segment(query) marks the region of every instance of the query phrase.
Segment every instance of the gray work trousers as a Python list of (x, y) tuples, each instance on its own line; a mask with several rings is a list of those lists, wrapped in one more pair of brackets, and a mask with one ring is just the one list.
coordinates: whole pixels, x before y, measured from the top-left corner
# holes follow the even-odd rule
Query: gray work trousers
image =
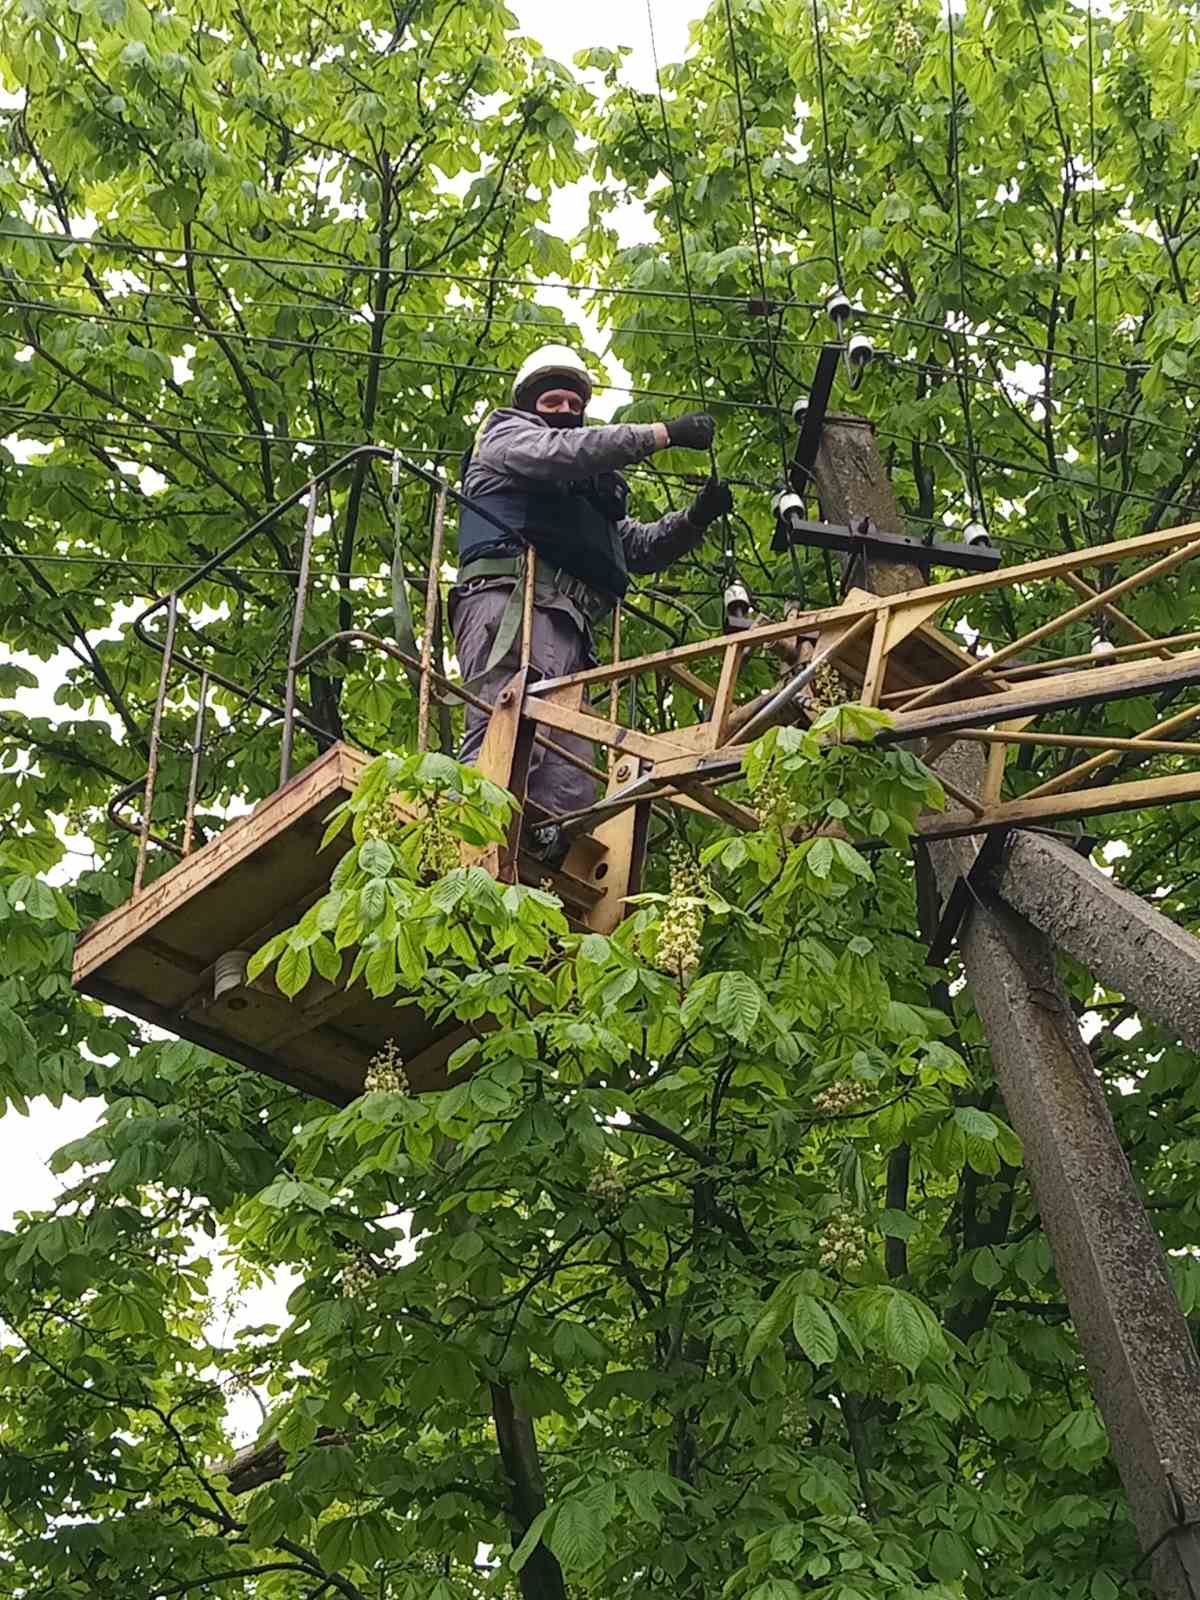
[[(520, 638), (493, 669), (483, 672), (514, 584), (505, 578), (482, 579), (454, 590), (450, 596), (449, 617), (462, 678), (480, 698), (492, 704), (520, 665)], [(531, 666), (541, 678), (559, 677), (581, 670), (592, 663), (591, 638), (582, 617), (566, 599), (539, 584), (533, 618)], [(535, 742), (532, 751), (526, 797), (551, 816), (588, 808), (596, 799), (596, 779)], [(470, 704), (466, 709), (466, 733), (458, 756), (464, 763), (476, 763), (490, 717)], [(594, 765), (594, 749), (589, 741), (556, 729), (544, 729), (548, 738)]]

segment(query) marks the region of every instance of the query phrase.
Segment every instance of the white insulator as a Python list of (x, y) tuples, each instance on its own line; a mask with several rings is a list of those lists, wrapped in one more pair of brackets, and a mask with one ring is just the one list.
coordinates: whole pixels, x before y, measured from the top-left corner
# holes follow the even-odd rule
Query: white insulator
[(985, 525), (976, 521), (967, 524), (963, 531), (963, 542), (969, 545), (980, 546), (990, 546), (992, 541)]
[(827, 313), (839, 329), (850, 317), (852, 308), (851, 303), (844, 290), (840, 286), (831, 292), (827, 299), (825, 308)]
[(773, 501), (773, 510), (776, 517), (782, 520), (794, 514), (802, 516), (804, 511), (804, 503), (801, 496), (790, 490), (780, 491)]
[(869, 363), (874, 354), (874, 345), (869, 336), (860, 333), (852, 336), (847, 345), (847, 358), (852, 368), (863, 368)]
[(1099, 634), (1092, 639), (1092, 654), (1111, 655), (1116, 648), (1112, 641)]

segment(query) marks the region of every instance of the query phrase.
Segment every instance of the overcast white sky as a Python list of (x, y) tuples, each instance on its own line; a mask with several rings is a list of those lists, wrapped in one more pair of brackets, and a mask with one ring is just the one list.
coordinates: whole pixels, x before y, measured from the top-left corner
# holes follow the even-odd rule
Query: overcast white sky
[[(646, 0), (609, 0), (597, 10), (572, 4), (567, 0), (506, 0), (511, 10), (518, 15), (524, 33), (540, 41), (548, 54), (569, 64), (574, 53), (597, 44), (614, 49), (623, 44), (633, 48), (624, 75), (639, 88), (652, 88), (655, 82), (650, 49)], [(689, 23), (705, 12), (707, 0), (651, 0), (659, 62), (665, 64), (683, 57), (687, 47)]]
[[(519, 16), (523, 31), (540, 42), (548, 55), (569, 65), (576, 52), (593, 45), (632, 47), (625, 63), (624, 78), (642, 91), (656, 88), (646, 0), (609, 0), (599, 16), (561, 0), (507, 0), (512, 10)], [(653, 0), (654, 38), (660, 66), (682, 58), (687, 49), (689, 23), (704, 11), (707, 0)], [(570, 237), (586, 223), (589, 181), (561, 190), (552, 207), (552, 226), (560, 236)], [(592, 320), (582, 313), (577, 298), (565, 293), (540, 297), (552, 301), (583, 326), (595, 355), (603, 357), (612, 381), (628, 381), (624, 369), (605, 353), (605, 342)], [(643, 215), (640, 206), (626, 207), (612, 218), (623, 241), (636, 239)], [(599, 390), (590, 407), (593, 417), (606, 418), (627, 398), (619, 389)]]
[[(41, 1209), (51, 1204), (62, 1183), (46, 1165), (52, 1151), (94, 1127), (100, 1107), (98, 1102), (66, 1102), (57, 1110), (44, 1101), (35, 1103), (28, 1118), (11, 1111), (0, 1119), (0, 1227), (10, 1226), (16, 1212)], [(575, 52), (593, 45), (632, 46), (626, 73), (640, 88), (654, 87), (645, 0), (608, 0), (604, 7), (577, 6), (566, 0), (507, 0), (520, 19), (521, 31), (541, 42), (547, 54), (569, 64)], [(659, 61), (664, 63), (681, 58), (687, 48), (688, 22), (704, 9), (704, 0), (654, 0), (654, 25)], [(586, 200), (581, 193), (563, 195), (554, 215), (556, 229), (573, 233), (583, 219)], [(281, 1297), (255, 1296), (257, 1304), (243, 1308), (248, 1319), (256, 1320), (270, 1314), (270, 1299)], [(252, 1431), (254, 1419), (252, 1411), (237, 1421)]]

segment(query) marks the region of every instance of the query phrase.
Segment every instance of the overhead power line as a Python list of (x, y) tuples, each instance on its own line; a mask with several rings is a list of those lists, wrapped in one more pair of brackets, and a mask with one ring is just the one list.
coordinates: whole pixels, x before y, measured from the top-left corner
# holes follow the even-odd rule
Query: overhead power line
[[(282, 348), (293, 348), (383, 362), (405, 359), (401, 355), (325, 343), (318, 328), (306, 339), (274, 334), (254, 334), (226, 324), (215, 330), (194, 322), (170, 322), (142, 316), (124, 317), (86, 307), (51, 301), (0, 297), (0, 311), (7, 307), (44, 315), (59, 315), (80, 321), (137, 328), (151, 328), (176, 333), (187, 343), (218, 337), (240, 343)], [(777, 342), (761, 336), (708, 333), (701, 331), (695, 336), (701, 341), (741, 346), (782, 344), (787, 349), (819, 351), (822, 345), (817, 340), (785, 339)], [(404, 312), (415, 320), (486, 326), (492, 324), (532, 328), (539, 332), (557, 331), (552, 324), (533, 324), (521, 320), (477, 316)], [(615, 330), (616, 337), (627, 331), (640, 336), (668, 339), (689, 339), (693, 337), (687, 329), (639, 328), (632, 330)], [(19, 335), (0, 332), (0, 336), (18, 340)], [(149, 298), (165, 298), (150, 292)]]
[[(52, 232), (28, 233), (0, 228), (0, 237), (29, 242), (45, 242), (99, 249), (139, 251), (149, 254), (225, 261), (243, 265), (281, 265), (303, 270), (329, 270), (474, 283), (487, 287), (525, 287), (613, 297), (644, 298), (678, 302), (687, 300), (686, 291), (653, 289), (628, 285), (612, 286), (572, 283), (562, 280), (460, 274), (424, 269), (380, 268), (364, 264), (312, 262), (297, 258), (272, 258), (234, 252), (190, 251), (168, 246), (147, 246), (96, 238), (80, 239)], [(962, 335), (970, 343), (1025, 352), (1043, 360), (1091, 365), (1095, 356), (1045, 347), (1021, 335), (985, 333), (971, 329)], [(856, 306), (855, 316), (893, 326), (920, 329), (948, 339), (951, 332), (945, 324), (895, 311), (886, 311)], [(699, 292), (694, 297), (696, 304), (747, 309), (747, 296)], [(776, 311), (803, 311), (814, 315), (824, 310), (824, 304), (790, 297), (775, 303)], [(1126, 375), (1132, 366), (1148, 369), (1151, 363), (1124, 363), (1102, 360), (1102, 368)], [(172, 263), (158, 263), (163, 270)], [(159, 291), (125, 290), (138, 293)], [(463, 308), (464, 319), (470, 313)]]
[[(1152, 364), (1145, 361), (1118, 362), (1097, 357), (1096, 352), (1080, 352), (1047, 347), (1018, 334), (959, 330), (958, 337), (967, 345), (1030, 356), (1034, 365), (1051, 359), (1055, 365), (1066, 363), (1092, 367), (1099, 360), (1100, 368), (1126, 376), (1132, 371), (1149, 371)], [(535, 332), (550, 326), (539, 321), (482, 314), (465, 307), (437, 313), (392, 306), (378, 314), (383, 318), (405, 318), (417, 321), (446, 321), (466, 324), (526, 327)], [(895, 311), (873, 310), (856, 304), (855, 317), (895, 328), (914, 328), (953, 341), (955, 330), (941, 323)], [(321, 310), (335, 316), (361, 318), (361, 310), (332, 301), (288, 302), (255, 300), (238, 309), (292, 310), (312, 315)], [(181, 291), (144, 287), (101, 286), (115, 298), (139, 296), (191, 304), (194, 297)], [(769, 345), (771, 339), (748, 332), (741, 334), (718, 334), (699, 329), (700, 341)], [(628, 331), (649, 337), (690, 338), (690, 330), (643, 327), (627, 330), (607, 324), (616, 335)], [(726, 306), (746, 313), (748, 303), (745, 297), (696, 295), (701, 305)], [(771, 302), (774, 313), (801, 311), (811, 314), (824, 309), (806, 301), (788, 299)], [(61, 288), (60, 279), (12, 279), (16, 286)], [(777, 337), (777, 347), (818, 349), (816, 342)], [(13, 299), (10, 305), (60, 309), (60, 304)], [(263, 338), (268, 336), (250, 335), (223, 325), (222, 337)], [(1182, 379), (1169, 379), (1176, 388), (1200, 389), (1200, 383)], [(64, 312), (76, 309), (94, 320), (103, 320), (104, 313), (88, 311), (86, 307), (63, 307)], [(204, 330), (193, 324), (180, 329), (199, 336)], [(221, 305), (226, 311), (230, 308), (214, 296), (198, 296)], [(533, 287), (554, 287), (535, 280), (527, 280)], [(668, 298), (685, 299), (684, 294), (672, 292)]]
[(1098, 241), (1096, 187), (1098, 179), (1096, 167), (1095, 86), (1094, 59), (1094, 24), (1092, 0), (1087, 1), (1087, 52), (1090, 188), (1090, 249), (1093, 349), (1096, 503), (1096, 518), (1099, 523), (1102, 509), (1103, 481), (1103, 425), (1100, 412), (1101, 388), (1098, 271)]
[[(240, 329), (223, 327), (219, 331), (220, 338), (243, 344), (289, 349), (383, 364), (398, 363), (445, 370), (511, 376), (511, 369), (364, 349), (322, 342), (315, 333), (311, 339), (297, 339), (279, 335), (251, 334)], [(217, 333), (202, 327), (147, 318), (120, 317), (109, 313), (46, 301), (0, 300), (0, 310), (5, 305), (43, 315), (59, 315), (78, 321), (129, 327), (134, 330), (151, 328), (179, 334), (187, 343), (217, 338)], [(823, 347), (819, 341), (710, 334), (700, 331), (697, 336), (701, 342), (716, 341), (737, 345), (761, 345), (777, 354), (780, 349), (818, 352)], [(950, 369), (960, 381), (1003, 391), (1015, 391), (1038, 403), (1045, 403), (1041, 392), (1026, 389), (1014, 381), (958, 368), (957, 363)], [(1190, 438), (1194, 430), (1107, 406), (1101, 408), (1103, 415)], [(928, 371), (927, 364), (886, 351), (878, 352), (880, 362), (916, 372)], [(660, 338), (691, 339), (689, 330), (639, 329), (637, 333)], [(664, 391), (597, 383), (594, 388), (641, 395), (664, 395)], [(0, 337), (19, 344), (26, 336), (0, 330)], [(951, 329), (942, 329), (953, 354), (955, 337)], [(1181, 380), (1168, 380), (1178, 387), (1191, 387)], [(778, 389), (772, 397), (779, 409)], [(745, 409), (747, 401), (732, 401)], [(1090, 366), (1092, 357), (1080, 357)]]
[(747, 123), (731, 0), (724, 0), (724, 9), (733, 76), (740, 142), (745, 174), (762, 314), (768, 337), (768, 377), (775, 408), (782, 469), (782, 481), (787, 483), (790, 456), (781, 406), (780, 377), (774, 334), (773, 312), (768, 292), (763, 247), (760, 235)]
[[(402, 280), (451, 282), (478, 285), (493, 291), (497, 287), (523, 287), (567, 292), (572, 294), (682, 301), (688, 299), (687, 291), (656, 289), (641, 286), (581, 284), (566, 280), (463, 273), (440, 269), (386, 267), (350, 262), (326, 262), (301, 258), (271, 257), (238, 252), (145, 245), (96, 237), (78, 238), (67, 234), (0, 229), (0, 237), (30, 243), (44, 243), (128, 253), (154, 258), (161, 256), (230, 262), (242, 265), (287, 268), (303, 271), (325, 271)], [(693, 298), (707, 303), (745, 306), (745, 296), (702, 292)], [(791, 303), (814, 312), (821, 309), (817, 304), (795, 301)], [(163, 270), (174, 263), (156, 262)]]
[(818, 77), (819, 104), (822, 127), (822, 138), (831, 234), (831, 250), (837, 284), (842, 285), (842, 273), (837, 221), (837, 211), (827, 101), (824, 47), (819, 7), (819, 0), (812, 0), (813, 38)]
[[(541, 334), (569, 327), (568, 319), (556, 307), (537, 308), (554, 314), (544, 319), (479, 312), (463, 307), (443, 312), (416, 310), (402, 305), (371, 312), (371, 321), (359, 308), (332, 301), (291, 302), (256, 299), (234, 309), (228, 302), (215, 295), (194, 296), (179, 290), (149, 288), (112, 289), (113, 300), (140, 298), (190, 306), (198, 302), (225, 313), (280, 311), (349, 320), (368, 330), (372, 320), (404, 320), (422, 323), (449, 323), (459, 326), (492, 326), (518, 328)], [(819, 350), (820, 341), (763, 336), (748, 332), (742, 334), (720, 333), (699, 329), (700, 342), (739, 345), (779, 344), (789, 348)], [(641, 326), (626, 328), (607, 326), (612, 338), (627, 334), (650, 338), (689, 339), (688, 329)], [(13, 298), (0, 304), (42, 310), (48, 307), (88, 319), (93, 315), (88, 305)], [(23, 289), (62, 290), (61, 280), (21, 278), (16, 286)], [(246, 334), (241, 328), (223, 323), (219, 331), (223, 338), (244, 339), (264, 336)], [(192, 337), (212, 337), (212, 331), (194, 322), (177, 326)]]
[[(646, 0), (646, 12), (658, 103), (668, 166), (667, 174), (684, 281), (693, 351), (697, 402), (703, 406), (705, 398), (704, 372), (696, 321), (695, 300), (692, 288), (685, 234), (668, 113), (662, 83), (654, 27), (652, 0)], [(715, 457), (711, 452), (714, 475), (716, 470)]]
[[(0, 415), (16, 415), (32, 426), (40, 422), (64, 421), (79, 427), (82, 432), (128, 438), (138, 429), (137, 443), (159, 442), (163, 433), (191, 437), (208, 437), (240, 442), (268, 443), (313, 449), (349, 450), (364, 441), (266, 434), (250, 431), (203, 429), (164, 421), (148, 422), (123, 422), (0, 403)], [(1015, 462), (980, 451), (976, 459), (1000, 470), (1038, 481), (1060, 484), (1078, 493), (1084, 487), (1079, 482), (1031, 462)], [(933, 449), (957, 459), (965, 457), (963, 447), (951, 441), (902, 433), (878, 426), (879, 436), (899, 443)], [(418, 456), (439, 457), (461, 456), (461, 449), (428, 450), (398, 438), (396, 444)], [(1131, 489), (1122, 489), (1122, 496), (1135, 503), (1158, 507), (1158, 497)], [(1200, 492), (1194, 497), (1173, 496), (1161, 509), (1193, 509), (1200, 500)], [(696, 475), (667, 473), (656, 467), (647, 476), (676, 477), (679, 482), (695, 482)], [(772, 410), (770, 406), (748, 401), (742, 403), (743, 409), (761, 412)], [(753, 488), (763, 487), (734, 477), (731, 482)]]
[[(951, 165), (954, 195), (955, 245), (960, 301), (960, 316), (965, 319), (968, 305), (963, 240), (963, 218), (960, 143), (960, 128), (953, 0), (947, 0), (946, 9), (950, 106), (949, 130)], [(977, 512), (986, 525), (986, 510), (976, 454), (972, 426), (970, 390), (960, 372), (965, 362), (965, 347), (957, 347), (953, 337), (950, 342), (956, 381), (962, 409), (967, 452), (967, 481), (973, 519)]]
[[(251, 335), (222, 329), (219, 336), (268, 347), (317, 352), (373, 362), (383, 366), (399, 364), (429, 371), (447, 371), (455, 374), (512, 379), (518, 369), (474, 361), (470, 362), (442, 359), (426, 354), (362, 350), (338, 345), (320, 344), (317, 339), (303, 340), (274, 335)], [(26, 303), (28, 308), (49, 315), (60, 314), (74, 319), (139, 329), (154, 328), (184, 335), (190, 339), (203, 336), (203, 330), (150, 319), (135, 319), (58, 307), (49, 303)], [(593, 390), (681, 402), (690, 402), (696, 397), (680, 391), (594, 381)], [(0, 337), (16, 344), (28, 343), (28, 335), (0, 330)], [(748, 403), (736, 398), (724, 403), (743, 406)], [(701, 399), (710, 404), (714, 397), (702, 394)], [(7, 301), (9, 305), (20, 306), (23, 302)], [(772, 410), (770, 406), (761, 406), (762, 411)]]

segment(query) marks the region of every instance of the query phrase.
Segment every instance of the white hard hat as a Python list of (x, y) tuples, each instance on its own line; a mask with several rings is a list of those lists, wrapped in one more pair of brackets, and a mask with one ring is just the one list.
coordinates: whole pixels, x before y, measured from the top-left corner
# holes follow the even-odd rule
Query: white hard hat
[(512, 392), (513, 403), (517, 405), (525, 388), (537, 379), (561, 374), (572, 379), (572, 388), (581, 383), (585, 391), (584, 398), (586, 402), (592, 397), (592, 381), (586, 366), (578, 354), (569, 347), (561, 345), (546, 345), (533, 352), (523, 363), (514, 380)]

